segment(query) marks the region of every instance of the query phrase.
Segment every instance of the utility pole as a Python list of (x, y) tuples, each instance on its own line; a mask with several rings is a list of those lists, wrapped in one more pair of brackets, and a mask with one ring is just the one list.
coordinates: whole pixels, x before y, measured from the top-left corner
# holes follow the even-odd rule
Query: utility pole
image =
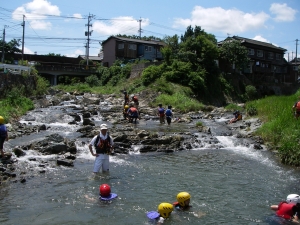
[(5, 28), (7, 27), (5, 24), (3, 31), (3, 36), (2, 41), (3, 39), (2, 53), (2, 58), (1, 62), (4, 63), (5, 48)]
[(138, 20), (139, 24), (139, 31), (138, 29), (140, 39), (141, 39), (141, 35), (142, 31), (141, 26), (142, 19), (141, 18)]
[(296, 64), (297, 62), (297, 49), (298, 43), (298, 39), (296, 39), (296, 58), (295, 56), (296, 60)]
[(86, 33), (85, 31), (85, 36), (87, 36), (86, 54), (87, 66), (87, 70), (89, 66), (88, 60), (89, 62), (89, 47), (90, 37), (92, 33), (93, 30), (90, 31), (90, 27), (92, 27), (91, 23), (90, 25), (91, 20), (94, 16), (95, 15), (91, 15), (89, 12), (88, 20), (88, 24), (85, 25), (88, 27), (88, 31)]
[(23, 30), (22, 43), (22, 64), (23, 66), (23, 62), (24, 48), (24, 40), (25, 26), (25, 15), (23, 15), (23, 22), (21, 26), (23, 26)]

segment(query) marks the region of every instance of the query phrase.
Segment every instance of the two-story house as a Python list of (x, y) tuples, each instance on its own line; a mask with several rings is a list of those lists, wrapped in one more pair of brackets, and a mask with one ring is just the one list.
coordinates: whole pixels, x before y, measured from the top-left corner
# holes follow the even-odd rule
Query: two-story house
[(110, 67), (117, 59), (124, 60), (128, 60), (143, 59), (152, 61), (157, 60), (162, 60), (163, 58), (162, 54), (160, 50), (165, 44), (160, 41), (148, 41), (137, 39), (125, 38), (121, 37), (111, 36), (106, 40), (102, 42), (103, 59), (102, 62), (104, 66)]
[(288, 72), (288, 64), (284, 57), (286, 49), (276, 46), (270, 43), (263, 42), (237, 36), (227, 38), (223, 41), (218, 43), (219, 47), (224, 41), (234, 40), (240, 41), (242, 46), (246, 47), (248, 50), (249, 64), (247, 68), (240, 72), (247, 76), (250, 80), (259, 82), (262, 81), (279, 83), (286, 82), (296, 82), (295, 77), (291, 76)]

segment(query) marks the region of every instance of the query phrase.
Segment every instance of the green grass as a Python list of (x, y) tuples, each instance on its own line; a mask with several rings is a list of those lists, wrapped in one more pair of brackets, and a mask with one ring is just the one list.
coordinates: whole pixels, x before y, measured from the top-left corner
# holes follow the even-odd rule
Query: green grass
[(293, 114), (292, 107), (297, 100), (300, 94), (300, 90), (296, 94), (289, 96), (273, 96), (258, 100), (247, 103), (249, 105), (256, 108), (258, 117), (265, 123), (255, 134), (259, 135), (267, 142), (277, 149), (281, 160), (283, 163), (298, 166), (300, 165), (300, 140), (299, 136), (300, 130), (300, 119), (298, 120), (295, 119)]

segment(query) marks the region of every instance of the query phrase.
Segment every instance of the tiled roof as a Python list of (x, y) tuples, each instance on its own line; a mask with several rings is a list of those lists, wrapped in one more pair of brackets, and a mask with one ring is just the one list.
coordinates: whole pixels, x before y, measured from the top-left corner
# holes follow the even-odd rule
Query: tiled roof
[[(286, 49), (279, 47), (276, 46), (270, 43), (259, 41), (247, 38), (236, 36), (232, 36), (234, 37), (229, 37), (224, 40), (225, 41), (229, 39), (233, 39), (241, 41), (241, 43), (248, 43), (252, 44), (266, 47), (276, 49), (282, 51), (287, 51)], [(223, 42), (218, 42), (220, 43), (224, 42), (222, 41)]]
[(114, 38), (120, 41), (130, 42), (139, 43), (147, 44), (156, 45), (163, 45), (161, 46), (167, 45), (164, 42), (160, 41), (154, 41), (156, 40), (149, 41), (137, 39), (128, 38), (120, 37), (112, 36), (110, 37), (106, 40), (101, 43), (103, 44), (109, 40), (109, 39)]

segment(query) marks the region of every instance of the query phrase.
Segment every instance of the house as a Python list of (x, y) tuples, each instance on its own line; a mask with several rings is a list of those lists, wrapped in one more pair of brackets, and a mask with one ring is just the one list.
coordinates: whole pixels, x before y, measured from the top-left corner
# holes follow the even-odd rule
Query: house
[(143, 59), (152, 61), (157, 60), (159, 61), (163, 59), (162, 54), (160, 50), (165, 44), (160, 41), (148, 41), (137, 39), (125, 38), (121, 37), (111, 36), (106, 40), (102, 42), (103, 60), (103, 65), (109, 67), (118, 59), (123, 60), (128, 60), (128, 61), (137, 59), (141, 60)]
[(288, 70), (291, 77), (295, 78), (298, 82), (299, 84), (300, 80), (299, 73), (300, 62), (300, 58), (295, 58), (289, 62), (289, 66)]
[[(284, 57), (286, 49), (276, 46), (270, 43), (263, 42), (237, 36), (235, 36), (226, 38), (224, 41), (218, 43), (219, 46), (221, 46), (223, 42), (227, 41), (234, 40), (240, 41), (242, 46), (245, 46), (248, 50), (249, 63), (248, 68), (246, 68), (242, 71), (238, 71), (248, 77), (251, 80), (255, 82), (272, 82), (278, 83), (289, 82), (291, 83), (296, 82), (297, 78), (291, 73), (289, 73), (288, 67), (288, 63)], [(220, 68), (224, 67), (224, 65), (220, 65)]]

